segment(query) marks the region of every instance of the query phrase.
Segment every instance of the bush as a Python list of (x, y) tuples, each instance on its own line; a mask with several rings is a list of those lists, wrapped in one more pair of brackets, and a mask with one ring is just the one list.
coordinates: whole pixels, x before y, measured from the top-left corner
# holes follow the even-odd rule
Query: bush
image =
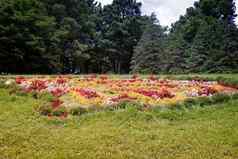
[(35, 91), (33, 91), (29, 93), (28, 94), (35, 99), (36, 99), (40, 98), (38, 97), (38, 93)]
[(0, 88), (7, 88), (5, 89), (10, 88), (11, 88), (11, 86), (16, 84), (15, 81), (16, 80), (10, 79), (6, 79), (2, 78), (4, 79), (0, 79)]
[(185, 100), (182, 105), (184, 105), (186, 107), (192, 107), (194, 105), (198, 104), (198, 101), (196, 99), (192, 98), (189, 98)]
[(238, 99), (238, 93), (235, 93), (231, 95), (231, 99), (235, 100)]
[(211, 98), (209, 97), (199, 97), (196, 99), (197, 103), (198, 104), (202, 107), (206, 105), (210, 105), (213, 104)]
[(213, 104), (225, 102), (229, 101), (231, 98), (228, 94), (220, 93), (218, 94), (217, 94), (213, 96), (212, 97), (212, 102)]
[(87, 109), (80, 107), (76, 107), (78, 108), (73, 108), (70, 110), (70, 114), (74, 116), (77, 116), (87, 113)]
[(22, 90), (18, 85), (14, 83), (14, 85), (13, 83), (10, 87), (9, 85), (8, 91), (9, 89), (9, 93), (10, 95), (14, 94), (20, 96), (27, 96), (27, 93)]
[(28, 93), (21, 90), (18, 91), (14, 93), (16, 94), (14, 95), (19, 96), (28, 96)]
[(36, 108), (37, 112), (41, 113), (40, 114), (40, 115), (47, 116), (53, 116), (60, 117), (64, 117), (68, 115), (68, 112), (66, 108), (62, 106), (56, 109), (53, 108), (50, 104), (51, 103), (46, 103), (42, 105), (41, 105)]
[(46, 104), (39, 106), (37, 109), (37, 110), (41, 115), (48, 116), (52, 115), (53, 111), (53, 109), (50, 104)]
[(52, 115), (58, 117), (63, 117), (67, 116), (68, 112), (67, 114), (67, 109), (64, 107), (60, 107), (58, 108), (54, 110), (53, 109)]
[(52, 102), (54, 99), (55, 98), (51, 93), (47, 92), (40, 92), (42, 93), (38, 93), (38, 98), (48, 102)]
[(122, 109), (126, 109), (130, 107), (134, 107), (138, 110), (145, 110), (143, 109), (144, 107), (144, 106), (138, 103), (133, 102), (126, 100), (122, 101), (120, 103), (110, 106), (106, 107), (106, 109), (112, 111)]
[(0, 80), (0, 88), (5, 88), (6, 87), (5, 82), (4, 80)]

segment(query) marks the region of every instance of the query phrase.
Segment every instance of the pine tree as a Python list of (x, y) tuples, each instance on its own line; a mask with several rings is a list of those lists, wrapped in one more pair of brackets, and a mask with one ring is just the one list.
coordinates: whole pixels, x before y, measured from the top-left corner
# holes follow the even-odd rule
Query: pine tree
[(104, 47), (109, 54), (109, 58), (112, 64), (113, 70), (116, 73), (129, 73), (130, 61), (133, 53), (133, 49), (138, 42), (140, 38), (142, 33), (141, 26), (141, 12), (140, 7), (141, 9), (141, 3), (139, 3), (135, 0), (114, 0), (112, 4), (104, 7), (103, 14), (104, 33), (103, 34), (104, 43)]
[[(55, 18), (51, 16), (48, 16), (43, 4), (36, 0), (2, 0), (0, 6), (0, 51), (3, 53), (0, 64), (0, 71), (7, 72), (16, 72), (20, 73), (25, 72), (29, 73), (38, 72), (47, 72), (47, 68), (51, 68), (57, 65), (58, 61), (57, 57), (54, 53), (56, 52), (54, 45), (57, 41), (57, 37), (55, 37), (55, 29), (56, 27)], [(47, 52), (51, 51), (50, 56)]]
[[(158, 24), (155, 24), (152, 20), (146, 27), (142, 36), (138, 44), (135, 48), (134, 50), (134, 54), (132, 59), (131, 66), (132, 72), (137, 73), (158, 73), (162, 71), (163, 69), (163, 65), (162, 65), (164, 46), (163, 42), (165, 38), (165, 29), (163, 28)], [(154, 15), (152, 15), (153, 19)]]
[[(236, 71), (235, 67), (237, 66), (237, 52), (235, 48), (237, 48), (237, 37), (236, 39), (237, 32), (237, 28), (234, 23), (235, 16), (235, 5), (233, 0), (201, 0), (198, 2), (196, 2), (192, 8), (188, 8), (186, 14), (180, 18), (180, 20), (173, 25), (169, 37), (166, 52), (168, 59), (166, 60), (169, 66), (168, 70), (172, 72), (225, 72)], [(171, 61), (175, 61), (174, 65), (169, 62)], [(174, 68), (180, 69), (175, 71)], [(176, 51), (179, 49), (181, 51)]]

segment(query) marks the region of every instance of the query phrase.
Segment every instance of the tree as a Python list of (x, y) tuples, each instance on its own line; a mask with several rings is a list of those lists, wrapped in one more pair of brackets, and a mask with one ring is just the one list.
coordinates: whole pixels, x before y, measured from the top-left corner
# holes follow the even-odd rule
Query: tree
[[(193, 7), (187, 9), (185, 16), (182, 16), (179, 21), (172, 25), (171, 32), (169, 35), (167, 48), (165, 53), (169, 55), (167, 60), (168, 71), (173, 72), (178, 72), (182, 73), (187, 72), (226, 72), (235, 71), (235, 67), (237, 66), (237, 55), (235, 47), (237, 44), (237, 38), (234, 36), (237, 35), (237, 28), (234, 23), (235, 16), (235, 6), (233, 0), (201, 0), (195, 3)], [(175, 61), (176, 64), (172, 65), (169, 61)], [(232, 44), (233, 46), (229, 45)]]
[(158, 73), (162, 71), (164, 66), (163, 67), (163, 63), (164, 53), (163, 55), (164, 50), (165, 30), (166, 29), (159, 25), (154, 14), (152, 14), (152, 15), (149, 22), (146, 27), (142, 36), (137, 46), (135, 47), (131, 65), (132, 72), (137, 73)]
[(0, 0), (0, 72), (19, 73), (102, 73), (110, 72), (115, 73), (129, 73), (131, 70), (135, 72), (146, 72), (157, 73), (161, 72), (170, 73), (205, 72), (233, 72), (237, 71), (238, 63), (238, 29), (234, 22), (236, 16), (234, 0), (202, 0), (195, 2), (194, 7), (188, 8), (185, 15), (180, 17), (178, 21), (172, 25), (169, 33), (165, 32), (165, 28), (160, 26), (155, 16), (141, 16), (141, 4), (135, 0), (113, 0), (112, 4), (103, 7), (95, 0)]
[(36, 72), (43, 73), (48, 72), (46, 68), (56, 69), (56, 66), (58, 66), (59, 60), (58, 56), (55, 54), (57, 50), (55, 46), (58, 40), (55, 34), (55, 29), (56, 25), (55, 18), (47, 15), (43, 4), (36, 0), (2, 0), (0, 3), (0, 47), (1, 57), (0, 71), (6, 72), (10, 72), (21, 73), (26, 72), (31, 73)]
[[(81, 64), (75, 64), (81, 62), (78, 59), (78, 50), (88, 51), (84, 49), (86, 48), (90, 49), (90, 48), (94, 47), (95, 43), (94, 41), (96, 34), (98, 16), (97, 15), (99, 10), (101, 9), (98, 3), (93, 0), (70, 0), (66, 1), (54, 0), (43, 0), (47, 7), (49, 14), (55, 17), (57, 21), (57, 30), (65, 33), (62, 38), (61, 44), (59, 46), (63, 53), (61, 57), (63, 66), (63, 73), (74, 73), (75, 69), (86, 70), (85, 68), (75, 68), (78, 67), (86, 67)], [(77, 42), (77, 49), (75, 49), (75, 45)], [(83, 61), (85, 60), (80, 60)]]
[(142, 4), (135, 1), (137, 0), (114, 0), (112, 4), (104, 7), (103, 14), (103, 31), (104, 47), (109, 54), (109, 58), (112, 64), (113, 70), (116, 73), (123, 73), (121, 72), (128, 73), (130, 70), (130, 61), (133, 53), (133, 49), (136, 45), (140, 38), (142, 33), (141, 26), (141, 13), (140, 9)]

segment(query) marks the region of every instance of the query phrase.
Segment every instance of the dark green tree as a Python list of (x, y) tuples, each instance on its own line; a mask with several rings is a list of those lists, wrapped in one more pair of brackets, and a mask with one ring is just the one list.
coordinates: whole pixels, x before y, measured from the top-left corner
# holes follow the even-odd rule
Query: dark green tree
[(166, 36), (165, 33), (165, 28), (159, 25), (159, 23), (156, 19), (155, 15), (153, 13), (152, 15), (149, 20), (150, 20), (146, 26), (143, 34), (139, 42), (135, 48), (134, 51), (133, 57), (131, 63), (131, 68), (133, 73), (158, 73), (162, 71), (164, 71), (163, 58), (164, 60), (164, 41)]
[[(182, 16), (179, 21), (172, 25), (171, 32), (169, 35), (167, 49), (166, 47), (166, 52), (168, 59), (166, 59), (169, 72), (178, 72), (182, 73), (187, 72), (228, 72), (236, 70), (237, 62), (237, 55), (235, 47), (237, 44), (237, 40), (235, 35), (237, 35), (237, 28), (234, 23), (235, 16), (235, 5), (233, 0), (201, 0), (195, 3), (193, 7), (187, 9), (185, 16)], [(177, 62), (171, 65), (171, 61)]]
[(103, 31), (104, 47), (109, 56), (109, 60), (110, 60), (113, 68), (113, 72), (118, 73), (128, 73), (130, 70), (130, 63), (133, 53), (133, 49), (136, 45), (141, 37), (142, 32), (141, 12), (140, 7), (141, 9), (141, 3), (136, 2), (136, 0), (114, 0), (112, 4), (104, 7), (103, 14)]
[(1, 54), (0, 65), (0, 71), (7, 72), (24, 73), (22, 72), (32, 73), (36, 72), (41, 73), (45, 73), (49, 70), (53, 70), (56, 72), (59, 65), (59, 56), (55, 53), (58, 51), (57, 46), (58, 42), (58, 38), (55, 31), (56, 27), (56, 22), (54, 17), (48, 16), (43, 4), (36, 0), (2, 0), (0, 3), (0, 50)]

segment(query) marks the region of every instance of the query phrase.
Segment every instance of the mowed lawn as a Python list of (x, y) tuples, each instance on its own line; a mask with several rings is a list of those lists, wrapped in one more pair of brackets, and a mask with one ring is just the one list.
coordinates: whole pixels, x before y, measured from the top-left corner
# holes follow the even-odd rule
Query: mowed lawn
[[(114, 111), (108, 111), (85, 114), (79, 117), (70, 117), (64, 120), (50, 119), (40, 116), (33, 108), (43, 102), (26, 96), (21, 96), (9, 95), (8, 91), (4, 89), (0, 89), (0, 159), (74, 159), (85, 159), (89, 158), (96, 159), (190, 159), (238, 159), (238, 100), (232, 100), (226, 103), (201, 107), (196, 106), (188, 109), (156, 109), (152, 111), (141, 112), (132, 107), (127, 108)], [(234, 75), (222, 75), (223, 76), (238, 79), (238, 74)], [(208, 75), (213, 77), (221, 75)]]

